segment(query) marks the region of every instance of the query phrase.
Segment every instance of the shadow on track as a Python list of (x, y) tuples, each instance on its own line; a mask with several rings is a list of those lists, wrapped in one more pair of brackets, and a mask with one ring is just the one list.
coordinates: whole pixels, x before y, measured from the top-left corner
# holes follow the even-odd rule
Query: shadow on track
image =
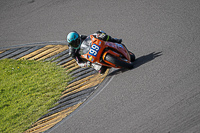
[[(162, 51), (160, 52), (155, 53), (157, 52), (153, 52), (147, 55), (142, 56), (136, 59), (134, 63), (134, 68), (132, 69), (134, 69), (141, 66), (142, 65), (149, 62), (162, 55)], [(117, 75), (117, 74), (125, 72), (129, 70), (130, 69), (126, 69), (123, 68), (115, 70), (108, 75), (109, 76)]]

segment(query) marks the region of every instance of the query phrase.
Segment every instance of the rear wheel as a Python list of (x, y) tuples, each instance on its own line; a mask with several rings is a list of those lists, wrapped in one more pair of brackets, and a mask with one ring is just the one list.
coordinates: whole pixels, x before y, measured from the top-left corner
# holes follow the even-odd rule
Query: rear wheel
[(119, 66), (123, 68), (132, 69), (134, 67), (132, 63), (128, 63), (124, 61), (122, 61), (118, 59), (116, 58), (118, 57), (115, 57), (109, 54), (107, 54), (105, 58), (105, 60), (109, 61), (107, 62), (112, 62), (110, 63), (117, 65), (115, 66)]
[(129, 51), (131, 59), (131, 62), (134, 62), (136, 57), (135, 58), (135, 54), (133, 54), (133, 53)]

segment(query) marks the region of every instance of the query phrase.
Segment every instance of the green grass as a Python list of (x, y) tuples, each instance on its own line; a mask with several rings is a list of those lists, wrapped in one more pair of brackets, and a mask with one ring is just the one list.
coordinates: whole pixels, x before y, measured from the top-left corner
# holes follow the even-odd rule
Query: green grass
[(38, 118), (47, 113), (47, 110), (52, 107), (56, 105), (53, 104), (58, 100), (61, 93), (67, 85), (67, 81), (71, 79), (66, 73), (65, 69), (62, 68), (54, 63), (48, 62), (24, 60), (19, 60), (5, 59), (0, 61), (0, 132), (6, 132), (17, 133), (22, 132), (28, 129), (32, 123), (34, 123)]

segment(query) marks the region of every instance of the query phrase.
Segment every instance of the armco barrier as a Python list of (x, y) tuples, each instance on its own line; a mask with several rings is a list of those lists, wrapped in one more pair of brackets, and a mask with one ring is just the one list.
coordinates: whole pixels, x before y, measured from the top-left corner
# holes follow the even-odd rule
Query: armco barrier
[(81, 68), (77, 65), (75, 60), (70, 57), (68, 53), (68, 47), (66, 44), (62, 44), (62, 42), (45, 42), (43, 43), (39, 43), (23, 45), (7, 48), (1, 48), (0, 53), (0, 59), (10, 58), (13, 59), (21, 59), (36, 60), (36, 61), (40, 60), (56, 62), (58, 66), (59, 65), (63, 66), (72, 77), (74, 77), (74, 80), (70, 81), (67, 86), (65, 91), (63, 91), (59, 101), (57, 101), (57, 106), (54, 107), (49, 110), (48, 109), (48, 113), (42, 116), (33, 124), (32, 123), (31, 128), (24, 132), (41, 132), (45, 131), (49, 129), (73, 112), (75, 110), (88, 99), (91, 95), (95, 91), (105, 78), (107, 75), (109, 70), (108, 69), (104, 75), (100, 75), (97, 71), (92, 68), (86, 67), (88, 68)]

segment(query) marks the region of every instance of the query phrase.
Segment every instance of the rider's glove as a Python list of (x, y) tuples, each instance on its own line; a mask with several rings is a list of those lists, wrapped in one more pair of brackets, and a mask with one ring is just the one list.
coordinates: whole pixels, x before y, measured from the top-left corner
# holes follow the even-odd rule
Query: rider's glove
[(89, 61), (85, 63), (84, 67), (90, 67), (91, 65), (91, 61), (90, 63)]

